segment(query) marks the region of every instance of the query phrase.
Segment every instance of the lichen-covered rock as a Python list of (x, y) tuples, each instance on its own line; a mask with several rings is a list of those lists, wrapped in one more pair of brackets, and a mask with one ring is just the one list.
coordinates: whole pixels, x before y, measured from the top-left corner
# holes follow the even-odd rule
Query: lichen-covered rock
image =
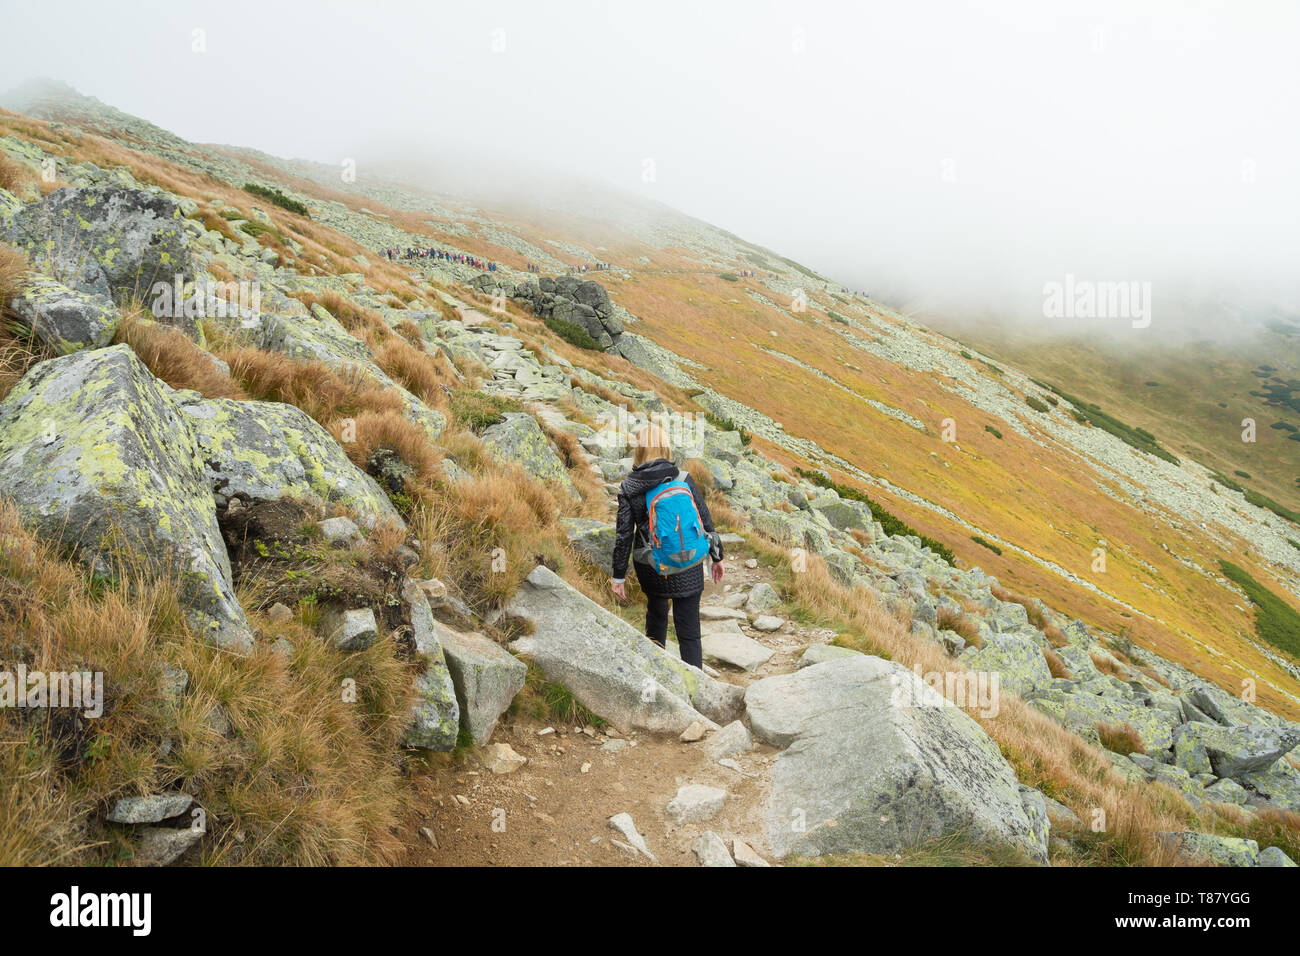
[(159, 191), (109, 186), (58, 189), (40, 201), (17, 211), (7, 232), (10, 239), (26, 251), (33, 264), (62, 283), (80, 291), (114, 297), (134, 295), (147, 299), (156, 282), (171, 285), (179, 274), (186, 283), (198, 278), (182, 208), (173, 198)]
[(1300, 771), (1283, 758), (1267, 768), (1240, 773), (1237, 779), (1246, 789), (1253, 792), (1257, 799), (1265, 800), (1274, 808), (1300, 813)]
[(1258, 860), (1259, 848), (1255, 840), (1206, 834), (1193, 831), (1157, 831), (1156, 836), (1161, 842), (1187, 856), (1204, 859), (1221, 866), (1255, 866)]
[(42, 342), (61, 354), (87, 349), (104, 347), (111, 342), (122, 319), (118, 311), (108, 296), (79, 292), (46, 277), (32, 276), (24, 285), (21, 293), (9, 303), (14, 319)]
[(1243, 774), (1268, 768), (1300, 743), (1300, 728), (1283, 725), (1241, 725), (1227, 727), (1197, 722), (1179, 727), (1175, 734), (1174, 747), (1179, 764), (1192, 773), (1211, 771), (1218, 777), (1235, 778)]
[(961, 664), (972, 670), (993, 672), (999, 674), (1002, 688), (1010, 692), (1027, 698), (1051, 686), (1052, 678), (1041, 647), (1033, 639), (1013, 634), (989, 634), (982, 648), (968, 647), (960, 655)]
[(460, 633), (439, 625), (438, 630), (459, 705), (462, 723), (476, 745), (483, 746), (490, 739), (498, 720), (522, 688), (527, 676), (527, 666), (496, 643), (476, 633)]
[(615, 539), (615, 529), (613, 525), (596, 519), (586, 518), (561, 518), (561, 524), (565, 530), (570, 544), (585, 561), (612, 574), (612, 558)]
[(728, 723), (739, 716), (743, 698), (742, 688), (718, 681), (667, 653), (623, 620), (581, 594), (547, 568), (539, 564), (503, 610), (507, 615), (532, 621), (532, 633), (513, 642), (510, 649), (531, 658), (549, 679), (563, 685), (585, 706), (617, 727), (678, 735), (694, 721), (703, 720), (713, 730), (716, 723)]
[(1293, 868), (1298, 864), (1292, 860), (1280, 847), (1272, 846), (1260, 851), (1255, 865), (1262, 867)]
[(504, 420), (485, 429), (480, 437), (490, 452), (500, 459), (519, 463), (528, 474), (543, 481), (550, 482), (564, 489), (576, 497), (576, 493), (565, 467), (536, 420), (530, 413), (505, 413)]
[(7, 190), (0, 188), (0, 231), (7, 231), (12, 225), (14, 218), (23, 207), (23, 201)]
[(1054, 688), (1038, 692), (1031, 702), (1033, 706), (1054, 718), (1075, 733), (1094, 743), (1098, 742), (1097, 724), (1118, 725), (1130, 724), (1139, 733), (1147, 750), (1154, 751), (1167, 749), (1173, 744), (1173, 730), (1180, 720), (1168, 711), (1157, 707), (1149, 707), (1140, 701), (1116, 696), (1110, 693), (1091, 693), (1081, 690), (1070, 693)]
[(327, 431), (295, 406), (274, 402), (242, 402), (185, 395), (178, 405), (190, 425), (213, 492), (226, 496), (243, 495), (253, 500), (278, 500), (282, 498), (314, 498), (344, 505), (369, 524), (392, 520), (401, 523), (393, 504), (374, 479), (357, 468)]
[(179, 576), (183, 594), (198, 632), (221, 647), (247, 651), (253, 638), (233, 590), (229, 560), (216, 519), (211, 490), (186, 419), (178, 410), (173, 391), (153, 377), (127, 345), (81, 352), (36, 365), (0, 405), (0, 493), (10, 498), (41, 535), (73, 547), (105, 573), (111, 572), (116, 556), (141, 558), (147, 566), (171, 569)]
[(766, 819), (770, 844), (778, 858), (793, 854), (812, 856), (852, 852), (893, 853), (905, 846), (956, 833), (1017, 848), (1032, 859), (1046, 863), (1046, 848), (1026, 813), (1016, 776), (993, 742), (970, 716), (948, 704), (916, 674), (896, 663), (867, 655), (820, 663), (789, 674), (766, 678), (750, 685), (744, 698), (754, 735), (783, 750), (772, 767)]
[(873, 518), (869, 507), (864, 503), (850, 499), (836, 499), (822, 502), (812, 506), (838, 530), (847, 531), (854, 529), (871, 530)]
[(800, 657), (797, 667), (802, 668), (831, 660), (855, 656), (861, 656), (861, 652), (853, 649), (829, 644), (814, 644), (807, 647)]

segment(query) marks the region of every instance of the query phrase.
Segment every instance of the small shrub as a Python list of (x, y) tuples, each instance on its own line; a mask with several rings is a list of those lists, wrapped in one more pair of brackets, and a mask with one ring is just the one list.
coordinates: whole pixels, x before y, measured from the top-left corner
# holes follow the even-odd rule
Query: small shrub
[(1026, 404), (1034, 410), (1040, 413), (1046, 413), (1050, 411), (1050, 406), (1040, 398), (1031, 395), (1026, 397)]
[(544, 319), (546, 327), (566, 342), (579, 348), (594, 351), (601, 351), (600, 345), (585, 328), (575, 323), (552, 317)]
[(262, 186), (255, 183), (247, 183), (243, 188), (247, 192), (265, 199), (293, 213), (309, 218), (309, 209), (302, 203), (288, 196), (276, 188)]
[(972, 541), (1000, 556), (1003, 553), (1001, 548), (985, 539), (982, 536), (976, 535), (971, 537)]

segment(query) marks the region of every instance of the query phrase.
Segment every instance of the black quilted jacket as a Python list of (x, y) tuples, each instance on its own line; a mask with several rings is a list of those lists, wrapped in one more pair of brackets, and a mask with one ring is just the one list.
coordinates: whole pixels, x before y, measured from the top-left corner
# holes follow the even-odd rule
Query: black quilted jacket
[[(624, 480), (619, 491), (616, 536), (612, 565), (613, 577), (618, 580), (625, 577), (629, 560), (637, 550), (648, 548), (649, 518), (644, 499), (646, 491), (679, 476), (679, 469), (666, 459), (655, 459), (635, 468)], [(649, 595), (667, 597), (686, 597), (703, 592), (703, 564), (673, 575), (662, 576), (641, 561), (632, 561), (642, 591)], [(691, 490), (705, 527), (713, 543), (713, 560), (721, 560), (722, 553), (703, 494), (690, 476), (686, 474), (685, 479)]]

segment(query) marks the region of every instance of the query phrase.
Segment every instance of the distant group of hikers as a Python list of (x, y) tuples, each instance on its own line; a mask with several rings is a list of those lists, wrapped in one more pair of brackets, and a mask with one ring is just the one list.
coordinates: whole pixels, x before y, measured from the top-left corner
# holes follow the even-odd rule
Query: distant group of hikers
[(462, 264), (490, 272), (498, 271), (498, 264), (494, 261), (487, 260), (467, 254), (434, 248), (407, 247), (405, 250), (385, 249), (383, 254), (391, 261), (399, 259), (430, 259), (447, 261), (458, 264)]
[[(567, 267), (567, 274), (572, 275), (578, 273), (583, 273), (599, 271), (610, 271), (613, 267), (608, 263), (600, 262), (577, 265), (571, 265)], [(537, 264), (531, 263), (527, 263), (526, 268), (529, 273), (537, 274), (541, 274), (542, 270)]]

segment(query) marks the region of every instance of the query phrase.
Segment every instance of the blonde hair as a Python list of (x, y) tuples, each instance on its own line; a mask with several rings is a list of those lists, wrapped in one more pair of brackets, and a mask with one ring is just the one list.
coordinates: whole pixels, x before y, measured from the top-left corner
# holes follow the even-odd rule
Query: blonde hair
[(649, 423), (635, 433), (632, 438), (634, 467), (639, 466), (648, 461), (660, 458), (671, 459), (671, 448), (667, 434), (661, 426), (655, 423)]

